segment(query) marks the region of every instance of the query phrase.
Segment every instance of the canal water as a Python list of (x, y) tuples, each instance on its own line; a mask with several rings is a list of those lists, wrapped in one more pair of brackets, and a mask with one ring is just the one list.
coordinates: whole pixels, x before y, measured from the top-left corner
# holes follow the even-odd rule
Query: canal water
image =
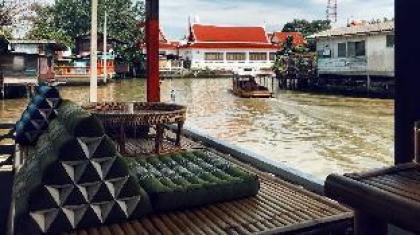
[[(392, 100), (366, 99), (283, 91), (277, 91), (274, 99), (242, 99), (236, 97), (227, 90), (231, 87), (231, 79), (187, 79), (183, 80), (166, 80), (162, 82), (162, 101), (172, 102), (171, 92), (175, 94), (175, 102), (188, 106), (188, 120), (185, 126), (196, 129), (213, 137), (218, 138), (268, 157), (311, 175), (321, 180), (331, 173), (343, 173), (364, 170), (391, 165), (393, 161), (393, 126), (394, 104)], [(145, 101), (145, 80), (126, 80), (113, 83), (99, 88), (99, 101)], [(25, 107), (27, 99), (1, 101), (0, 122), (6, 122), (16, 121)], [(64, 97), (80, 103), (88, 102), (88, 87), (62, 87), (61, 92)]]

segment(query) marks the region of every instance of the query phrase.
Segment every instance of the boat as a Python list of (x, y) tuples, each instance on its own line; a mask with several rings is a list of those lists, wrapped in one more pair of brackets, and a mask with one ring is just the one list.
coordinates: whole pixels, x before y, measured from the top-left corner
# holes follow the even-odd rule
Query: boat
[[(267, 72), (262, 70), (258, 71), (254, 69), (250, 68), (245, 68), (240, 70), (236, 71), (233, 77), (233, 88), (232, 90), (235, 95), (242, 98), (273, 98), (273, 92), (274, 82), (272, 73)], [(271, 92), (269, 88), (268, 88), (267, 77), (269, 81), (270, 77), (272, 82), (272, 87)]]

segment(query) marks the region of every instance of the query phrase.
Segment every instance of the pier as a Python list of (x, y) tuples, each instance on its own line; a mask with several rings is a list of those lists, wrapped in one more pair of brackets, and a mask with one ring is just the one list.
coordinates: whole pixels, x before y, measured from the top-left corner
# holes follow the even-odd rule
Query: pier
[(34, 78), (14, 78), (6, 77), (2, 79), (0, 79), (1, 99), (9, 98), (30, 97), (32, 96), (34, 87), (38, 84), (38, 79)]

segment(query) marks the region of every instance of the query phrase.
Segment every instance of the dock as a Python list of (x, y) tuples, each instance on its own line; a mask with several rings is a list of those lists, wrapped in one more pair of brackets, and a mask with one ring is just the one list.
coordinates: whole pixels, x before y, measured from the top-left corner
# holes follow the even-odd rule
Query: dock
[(36, 78), (30, 78), (10, 77), (5, 77), (2, 79), (0, 79), (0, 88), (1, 98), (18, 98), (31, 96), (33, 89), (38, 83), (38, 79)]

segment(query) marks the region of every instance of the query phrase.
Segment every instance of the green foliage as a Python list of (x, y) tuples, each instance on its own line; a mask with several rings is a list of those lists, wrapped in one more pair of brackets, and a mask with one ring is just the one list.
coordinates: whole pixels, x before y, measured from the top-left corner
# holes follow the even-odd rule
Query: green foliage
[(304, 19), (295, 19), (291, 22), (289, 22), (284, 25), (283, 32), (298, 32), (302, 33), (305, 37), (331, 28), (331, 22), (328, 20), (314, 20), (310, 22)]
[[(35, 6), (35, 11), (37, 16), (33, 19), (34, 27), (29, 33), (29, 37), (35, 39), (48, 38), (62, 41), (72, 48), (74, 48), (74, 39), (79, 36), (89, 34), (91, 25), (91, 7), (90, 0), (56, 0), (54, 5), (50, 6)], [(126, 43), (116, 48), (116, 53), (128, 61), (131, 61), (139, 57), (137, 46), (138, 41), (143, 37), (143, 31), (138, 27), (138, 23), (144, 20), (144, 2), (131, 0), (101, 0), (98, 6), (98, 32), (102, 34), (103, 28), (105, 11), (108, 16), (108, 37), (116, 39)]]
[(36, 4), (32, 6), (34, 11), (36, 12), (37, 16), (32, 19), (34, 26), (29, 32), (27, 37), (30, 39), (44, 39), (55, 40), (59, 41), (63, 43), (67, 46), (72, 46), (73, 42), (73, 39), (61, 29), (57, 27), (54, 22), (55, 21), (54, 14), (54, 8), (51, 6), (43, 6)]

